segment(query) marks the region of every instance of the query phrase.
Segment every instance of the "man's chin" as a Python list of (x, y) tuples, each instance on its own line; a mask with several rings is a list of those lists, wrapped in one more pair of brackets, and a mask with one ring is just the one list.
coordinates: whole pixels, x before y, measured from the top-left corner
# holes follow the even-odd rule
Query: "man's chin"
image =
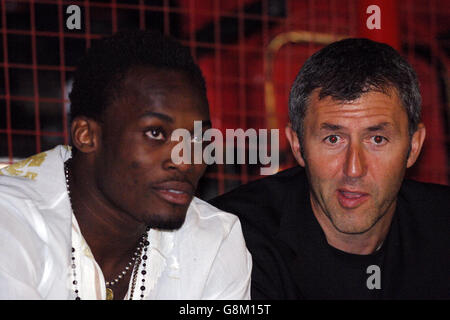
[(186, 212), (183, 214), (154, 214), (150, 217), (146, 223), (150, 228), (155, 229), (170, 231), (176, 230), (180, 228), (184, 223), (186, 216)]
[(335, 229), (341, 233), (351, 235), (363, 234), (367, 232), (373, 228), (379, 219), (371, 219), (373, 220), (364, 219), (361, 221), (353, 219), (338, 218), (334, 217), (331, 221)]
[(367, 227), (352, 226), (348, 227), (339, 227), (335, 225), (336, 231), (337, 229), (340, 233), (348, 235), (356, 235), (363, 234), (369, 231), (372, 227), (373, 226)]

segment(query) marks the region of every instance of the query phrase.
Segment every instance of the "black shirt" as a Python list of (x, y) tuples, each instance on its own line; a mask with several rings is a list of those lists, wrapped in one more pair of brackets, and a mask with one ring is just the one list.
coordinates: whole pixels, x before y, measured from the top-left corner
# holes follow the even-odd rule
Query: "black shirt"
[(239, 216), (248, 248), (253, 259), (251, 299), (450, 299), (450, 187), (405, 180), (398, 195), (397, 207), (387, 236), (380, 249), (369, 255), (359, 255), (346, 253), (331, 246), (327, 243), (325, 236), (311, 209), (308, 183), (303, 168), (296, 167), (250, 183), (210, 201), (214, 206)]

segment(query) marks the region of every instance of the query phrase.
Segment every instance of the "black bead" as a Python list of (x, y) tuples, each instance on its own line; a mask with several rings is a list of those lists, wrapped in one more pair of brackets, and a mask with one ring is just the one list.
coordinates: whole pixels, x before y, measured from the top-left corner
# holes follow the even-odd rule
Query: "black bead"
[(145, 286), (141, 286), (140, 288), (143, 292), (145, 290)]
[(148, 257), (145, 255), (141, 258), (144, 260), (147, 260)]
[(146, 273), (145, 269), (144, 271), (143, 269), (141, 272), (142, 275), (145, 275)]

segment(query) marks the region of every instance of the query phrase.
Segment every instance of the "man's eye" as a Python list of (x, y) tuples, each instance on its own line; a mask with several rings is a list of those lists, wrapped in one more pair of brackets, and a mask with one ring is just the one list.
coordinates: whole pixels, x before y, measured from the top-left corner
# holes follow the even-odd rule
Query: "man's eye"
[(377, 145), (381, 145), (387, 142), (387, 139), (385, 137), (381, 136), (375, 136), (371, 137), (372, 142), (376, 144)]
[(326, 142), (331, 144), (335, 144), (339, 142), (340, 141), (340, 137), (336, 135), (329, 135), (331, 136), (327, 136), (324, 140)]
[(163, 130), (159, 128), (152, 128), (147, 131), (146, 130), (146, 135), (152, 139), (157, 140), (164, 140), (165, 138)]

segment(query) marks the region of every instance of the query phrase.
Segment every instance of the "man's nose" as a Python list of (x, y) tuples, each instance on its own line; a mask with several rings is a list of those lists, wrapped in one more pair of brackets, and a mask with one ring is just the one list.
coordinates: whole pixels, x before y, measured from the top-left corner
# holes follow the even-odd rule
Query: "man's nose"
[(344, 174), (349, 177), (353, 177), (355, 178), (360, 177), (365, 175), (367, 171), (366, 159), (363, 147), (357, 142), (349, 145), (346, 156), (344, 167)]
[(166, 160), (165, 160), (163, 164), (163, 168), (167, 170), (177, 170), (181, 172), (188, 172), (193, 169), (193, 164), (187, 163), (182, 163), (178, 164), (174, 163), (170, 158)]
[(181, 158), (183, 158), (184, 154), (183, 155), (184, 149), (180, 152), (179, 157), (176, 158), (178, 159), (172, 159), (172, 150), (174, 146), (177, 143), (173, 143), (168, 146), (166, 154), (165, 159), (163, 162), (163, 168), (167, 170), (177, 170), (181, 172), (187, 172), (193, 169), (194, 165), (194, 159), (192, 154), (193, 150), (190, 151), (191, 155), (187, 154), (187, 158), (183, 159), (186, 161), (180, 161)]

